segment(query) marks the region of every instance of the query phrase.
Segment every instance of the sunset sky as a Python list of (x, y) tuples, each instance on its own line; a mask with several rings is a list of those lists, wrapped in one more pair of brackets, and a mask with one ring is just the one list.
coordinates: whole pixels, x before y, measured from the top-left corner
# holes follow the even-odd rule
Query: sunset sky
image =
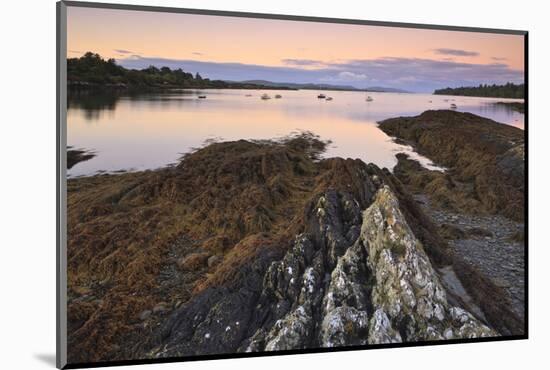
[(68, 7), (68, 57), (77, 57), (88, 51), (96, 52), (106, 58), (115, 58), (118, 63), (128, 68), (144, 68), (150, 65), (178, 68), (210, 78), (239, 81), (260, 79), (278, 82), (319, 83), (350, 85), (361, 88), (376, 86), (392, 87), (418, 92), (430, 92), (437, 88), (490, 83), (523, 82), (524, 58), (523, 36), (356, 25), (352, 25), (165, 13)]

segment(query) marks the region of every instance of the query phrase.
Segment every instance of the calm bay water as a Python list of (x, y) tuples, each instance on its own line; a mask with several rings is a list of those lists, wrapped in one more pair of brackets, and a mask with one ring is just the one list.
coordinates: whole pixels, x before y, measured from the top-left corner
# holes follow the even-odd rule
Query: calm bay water
[[(291, 91), (227, 90), (192, 90), (167, 93), (132, 96), (94, 95), (72, 96), (69, 101), (67, 142), (69, 146), (93, 151), (97, 154), (93, 159), (79, 163), (67, 172), (69, 177), (91, 175), (102, 172), (131, 171), (159, 168), (176, 162), (182, 154), (202, 145), (207, 140), (265, 139), (285, 136), (295, 131), (306, 130), (333, 141), (325, 156), (330, 157), (335, 156), (357, 158), (391, 169), (396, 164), (395, 153), (405, 152), (429, 168), (435, 168), (428, 159), (420, 156), (409, 147), (395, 143), (377, 127), (377, 121), (393, 117), (416, 115), (428, 109), (449, 109), (451, 102), (458, 106), (458, 111), (469, 112), (524, 129), (524, 115), (505, 106), (492, 104), (506, 99), (441, 96), (422, 94), (368, 93), (374, 100), (366, 103), (366, 94), (362, 92), (330, 91), (325, 93), (332, 101), (317, 98), (318, 92), (309, 90)], [(259, 98), (265, 92), (273, 98), (264, 101)], [(274, 99), (274, 94), (282, 94), (282, 99)], [(207, 99), (198, 99), (198, 95), (206, 95)]]

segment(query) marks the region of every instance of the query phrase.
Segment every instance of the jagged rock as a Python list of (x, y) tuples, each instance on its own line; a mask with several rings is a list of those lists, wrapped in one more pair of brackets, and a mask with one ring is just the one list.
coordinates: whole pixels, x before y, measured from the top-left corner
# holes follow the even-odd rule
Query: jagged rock
[[(362, 213), (359, 203), (349, 193), (329, 190), (321, 194), (308, 209), (306, 232), (296, 236), (293, 245), (281, 259), (273, 255), (255, 260), (244, 268), (242, 279), (230, 287), (210, 288), (179, 308), (165, 325), (154, 352), (157, 357), (242, 351), (271, 351), (326, 347), (481, 337), (499, 335), (465, 310), (449, 304), (439, 278), (421, 244), (412, 231), (400, 209), (398, 199), (388, 186), (382, 185), (372, 198), (370, 206)], [(231, 323), (240, 322), (238, 327)]]
[(328, 312), (324, 317), (321, 326), (320, 339), (320, 343), (322, 347), (330, 347), (352, 345), (360, 345), (367, 344), (368, 316), (366, 311), (357, 310), (356, 308), (344, 305), (336, 308)]
[(383, 309), (377, 309), (374, 314), (369, 324), (369, 328), (368, 339), (371, 344), (394, 343), (398, 343), (402, 342), (402, 338), (399, 332), (395, 330), (392, 326), (390, 321)]
[(276, 299), (280, 301), (286, 301), (295, 299), (298, 295), (301, 289), (300, 278), (307, 264), (311, 263), (313, 256), (313, 246), (310, 240), (304, 235), (299, 235), (296, 239), (295, 244), (291, 252), (286, 254), (283, 260), (272, 263), (268, 270), (264, 279), (264, 295), (271, 294)]
[(318, 243), (327, 248), (327, 255), (329, 264), (334, 265), (336, 262), (336, 256), (344, 252), (346, 241), (342, 234), (342, 227), (343, 227), (339, 213), (336, 207), (334, 199), (329, 199), (335, 196), (334, 194), (330, 193), (319, 197), (316, 206), (316, 216), (313, 220), (318, 226), (318, 233), (314, 234), (318, 237)]
[[(467, 314), (452, 311), (442, 292), (423, 248), (438, 266), (458, 265), (446, 251), (437, 230), (406, 189), (407, 184), (388, 171), (356, 159), (320, 158), (328, 144), (310, 132), (275, 140), (239, 141), (211, 144), (185, 156), (177, 166), (152, 171), (71, 179), (68, 188), (68, 242), (67, 255), (69, 279), (68, 323), (69, 363), (76, 363), (158, 357), (186, 356), (297, 347), (303, 348), (447, 338), (478, 335), (480, 324)], [(453, 190), (455, 170), (461, 170), (457, 179), (467, 183), (466, 194), (476, 190), (475, 205), (483, 201), (487, 210), (514, 214), (522, 210), (523, 190), (513, 185), (522, 178), (524, 149), (521, 131), (483, 124), (483, 119), (456, 113), (429, 113), (415, 120), (398, 120), (390, 125), (412, 142), (428, 132), (451, 142), (443, 145), (427, 136), (415, 145), (426, 149), (426, 155), (449, 168), (448, 175), (434, 176), (430, 184), (435, 189)], [(385, 213), (367, 228), (363, 209), (385, 208), (383, 200), (375, 195), (386, 183), (400, 203), (395, 205), (407, 220)], [(137, 316), (161, 300), (176, 304), (165, 317), (158, 315), (137, 326)], [(389, 230), (395, 222), (404, 224), (402, 239), (387, 243)], [(224, 260), (214, 268), (207, 269), (209, 256), (222, 255)], [(488, 293), (487, 298), (494, 301), (493, 286), (485, 284), (478, 292)], [(402, 272), (430, 266), (420, 277)], [(465, 288), (469, 291), (481, 279), (471, 279)], [(496, 309), (486, 318), (498, 317), (503, 310)], [(92, 291), (77, 293), (84, 283)], [(460, 278), (467, 276), (468, 266), (464, 264)], [(371, 230), (379, 236), (369, 241), (368, 234)], [(101, 306), (93, 302), (98, 296), (105, 301)], [(458, 156), (455, 147), (469, 149)], [(428, 150), (444, 154), (440, 160)], [(417, 169), (410, 167), (405, 173), (410, 176)], [(467, 306), (459, 298), (452, 304)], [(489, 128), (478, 135), (478, 126)], [(468, 163), (454, 163), (459, 156)], [(497, 301), (498, 309), (507, 305)], [(421, 267), (408, 264), (415, 260)]]
[(367, 249), (367, 263), (375, 279), (372, 290), (372, 304), (377, 310), (377, 316), (372, 323), (380, 328), (381, 334), (371, 326), (369, 334), (369, 343), (393, 342), (401, 340), (406, 341), (433, 340), (456, 338), (494, 336), (498, 334), (460, 308), (452, 307), (448, 304), (445, 291), (421, 244), (412, 232), (400, 210), (398, 200), (388, 187), (384, 186), (378, 192), (373, 203), (364, 213), (360, 239)]
[[(476, 195), (477, 185), (470, 183), (471, 179), (460, 179), (453, 168), (444, 173), (425, 169), (417, 162), (400, 153), (396, 155), (398, 162), (393, 174), (386, 178), (399, 200), (401, 209), (416, 237), (421, 240), (424, 248), (436, 268), (441, 268), (452, 264), (458, 278), (465, 288), (473, 303), (481, 309), (483, 315), (475, 314), (496, 329), (503, 335), (521, 335), (525, 332), (524, 317), (523, 245), (523, 240), (508, 240), (505, 235), (524, 229), (523, 223), (511, 220), (502, 215), (491, 215), (484, 212), (480, 199), (490, 199), (482, 195)], [(518, 163), (514, 174), (510, 174), (509, 181), (522, 180), (523, 165)], [(508, 289), (497, 285), (495, 278), (503, 278), (512, 284)], [(498, 203), (505, 207), (515, 204), (507, 198)], [(448, 131), (439, 131), (443, 140), (448, 140), (451, 136)], [(429, 226), (423, 230), (422, 219), (427, 216), (431, 220), (423, 224)], [(420, 206), (416, 214), (410, 214), (411, 204), (413, 209)], [(477, 158), (478, 154), (468, 154), (465, 159)], [(477, 310), (470, 304), (467, 309), (473, 313)], [(464, 296), (460, 295), (457, 302), (465, 303)], [(490, 181), (496, 181), (500, 187), (503, 183), (495, 177)], [(402, 194), (414, 194), (413, 198), (409, 195), (404, 198)], [(513, 163), (508, 163), (509, 170), (513, 167)], [(496, 132), (488, 136), (484, 134), (486, 138), (492, 137)], [(396, 176), (402, 185), (395, 181)], [(451, 124), (460, 127), (457, 122)], [(504, 175), (504, 167), (500, 170)], [(453, 154), (457, 159), (459, 154)]]
[(368, 329), (368, 316), (367, 309), (368, 301), (367, 278), (368, 274), (365, 257), (365, 251), (361, 243), (356, 243), (348, 249), (344, 255), (340, 257), (336, 266), (331, 274), (331, 279), (323, 305), (323, 312), (324, 318), (321, 325), (320, 340), (321, 345), (328, 347), (357, 344), (366, 344), (366, 333)]
[(299, 306), (298, 308), (289, 314), (283, 319), (277, 321), (265, 339), (265, 351), (271, 351), (297, 349), (304, 349), (309, 343), (309, 338), (313, 325), (312, 316), (303, 306)]
[(263, 287), (264, 276), (271, 262), (282, 257), (274, 250), (265, 250), (257, 255), (255, 259), (241, 269), (239, 277), (231, 285), (208, 288), (193, 299), (183, 304), (175, 310), (159, 329), (151, 343), (153, 347), (149, 355), (159, 358), (163, 357), (184, 356), (219, 353), (233, 353), (239, 350), (245, 350), (251, 338), (265, 317), (265, 309), (258, 309), (257, 306)]

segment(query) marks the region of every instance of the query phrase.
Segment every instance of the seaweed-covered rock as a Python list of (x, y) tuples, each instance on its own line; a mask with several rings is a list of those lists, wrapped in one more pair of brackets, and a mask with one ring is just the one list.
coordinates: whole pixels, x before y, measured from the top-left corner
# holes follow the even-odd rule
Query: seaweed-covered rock
[[(439, 164), (448, 168), (452, 174), (452, 182), (466, 185), (466, 193), (469, 193), (470, 202), (464, 204), (462, 209), (467, 211), (473, 202), (479, 202), (479, 207), (474, 209), (492, 213), (498, 213), (516, 220), (524, 220), (524, 131), (520, 129), (469, 113), (465, 113), (448, 110), (438, 110), (436, 111), (427, 111), (417, 116), (393, 118), (380, 122), (379, 127), (388, 134), (411, 144), (420, 152)], [(447, 186), (448, 178), (437, 176), (438, 183), (432, 185), (432, 193)], [(463, 187), (457, 186), (457, 190), (464, 190)], [(454, 195), (461, 194), (457, 191)]]
[[(498, 335), (473, 318), (464, 307), (453, 308), (447, 301), (430, 258), (439, 265), (448, 264), (449, 257), (435, 227), (392, 173), (361, 161), (341, 158), (318, 159), (327, 144), (311, 134), (274, 141), (241, 141), (211, 144), (186, 156), (178, 166), (154, 171), (71, 180), (69, 184), (68, 224), (71, 236), (68, 241), (70, 362), (201, 355), (208, 354), (312, 348), (493, 335)], [(514, 152), (503, 152), (501, 167), (512, 169)], [(167, 303), (147, 314), (158, 302)], [(81, 286), (89, 287), (90, 292), (78, 292)]]
[[(271, 351), (326, 347), (497, 336), (498, 334), (461, 307), (455, 307), (448, 303), (445, 291), (420, 242), (413, 233), (400, 209), (398, 199), (388, 186), (382, 185), (373, 198), (372, 204), (361, 214), (359, 204), (347, 194), (328, 190), (320, 196), (308, 210), (309, 230), (295, 238), (293, 247), (279, 260), (263, 259), (264, 274), (258, 263), (246, 270), (246, 279), (227, 289), (207, 290), (178, 311), (164, 327), (164, 335), (152, 353), (157, 356), (172, 356), (239, 351)], [(235, 328), (236, 319), (241, 324)]]

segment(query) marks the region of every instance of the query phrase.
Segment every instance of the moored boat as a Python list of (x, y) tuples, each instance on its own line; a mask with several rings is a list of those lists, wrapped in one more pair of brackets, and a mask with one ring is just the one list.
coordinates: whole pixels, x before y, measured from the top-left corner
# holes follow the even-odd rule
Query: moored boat
[(272, 98), (267, 94), (263, 94), (262, 96), (261, 94), (261, 99), (264, 100), (268, 100)]

